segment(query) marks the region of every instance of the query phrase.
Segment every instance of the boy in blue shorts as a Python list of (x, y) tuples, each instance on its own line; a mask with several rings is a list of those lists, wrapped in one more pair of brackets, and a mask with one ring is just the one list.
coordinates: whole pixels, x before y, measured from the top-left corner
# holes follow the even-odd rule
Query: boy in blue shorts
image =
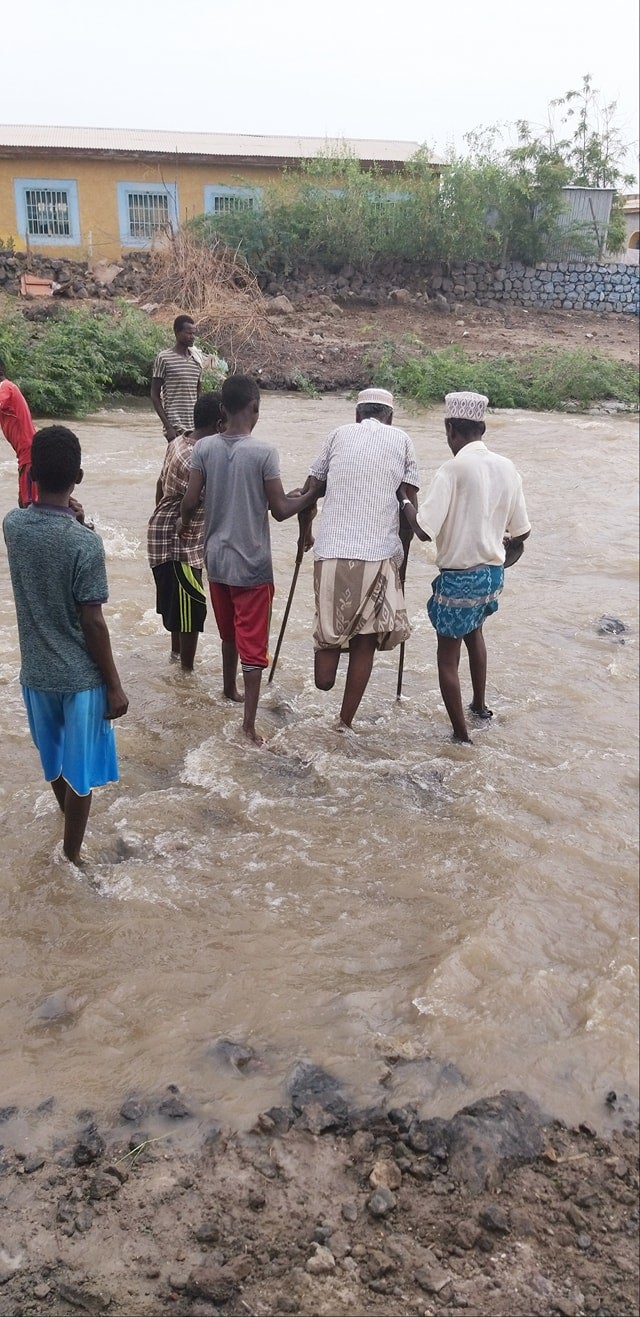
[(16, 608), (21, 659), (20, 680), (32, 737), (39, 752), (45, 779), (49, 781), (64, 817), (64, 855), (78, 865), (94, 787), (119, 780), (112, 720), (125, 715), (128, 705), (113, 658), (108, 629), (101, 609), (108, 596), (104, 551), (101, 538), (78, 521), (69, 501), (74, 488), (82, 479), (80, 443), (74, 433), (62, 426), (49, 426), (34, 435), (31, 458), (32, 478), (39, 484), (39, 503), (7, 513), (3, 525)]

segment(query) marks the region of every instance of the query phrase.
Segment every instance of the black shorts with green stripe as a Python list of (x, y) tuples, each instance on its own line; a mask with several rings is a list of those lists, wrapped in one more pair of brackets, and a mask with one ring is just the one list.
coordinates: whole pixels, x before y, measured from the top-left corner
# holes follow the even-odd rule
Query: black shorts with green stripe
[(170, 632), (184, 633), (203, 632), (206, 616), (206, 597), (202, 582), (202, 570), (179, 561), (170, 561), (152, 567), (156, 585), (156, 610), (162, 617), (164, 627)]

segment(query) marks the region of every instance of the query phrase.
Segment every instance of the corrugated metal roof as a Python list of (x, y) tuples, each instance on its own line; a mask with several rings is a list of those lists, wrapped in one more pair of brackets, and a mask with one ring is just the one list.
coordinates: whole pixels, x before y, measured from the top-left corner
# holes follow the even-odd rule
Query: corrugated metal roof
[[(90, 152), (137, 152), (169, 155), (173, 154), (204, 157), (308, 159), (336, 152), (345, 152), (363, 160), (405, 163), (419, 150), (419, 143), (411, 141), (390, 141), (375, 139), (361, 139), (225, 134), (109, 128), (92, 128), (30, 125), (0, 125), (0, 148), (51, 149)], [(432, 163), (440, 163), (438, 156), (431, 156)]]

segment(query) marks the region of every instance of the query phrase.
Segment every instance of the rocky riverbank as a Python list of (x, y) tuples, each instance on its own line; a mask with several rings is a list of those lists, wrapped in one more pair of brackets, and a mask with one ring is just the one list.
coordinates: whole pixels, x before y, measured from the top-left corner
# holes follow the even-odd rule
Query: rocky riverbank
[[(6, 1143), (0, 1154), (0, 1199), (3, 1211), (0, 1256), (0, 1317), (68, 1317), (72, 1313), (121, 1317), (153, 1317), (170, 1312), (190, 1317), (276, 1317), (280, 1314), (410, 1317), (466, 1312), (482, 1317), (553, 1317), (630, 1317), (637, 1312), (638, 1215), (637, 1126), (628, 1102), (612, 1093), (602, 1100), (606, 1138), (586, 1124), (572, 1129), (545, 1116), (525, 1094), (506, 1092), (462, 1108), (451, 1119), (429, 1118), (413, 1103), (357, 1111), (331, 1076), (307, 1062), (292, 1072), (284, 1104), (261, 1114), (250, 1132), (236, 1133), (196, 1120), (192, 1103), (173, 1086), (153, 1099), (128, 1098), (114, 1124), (103, 1127), (90, 1112), (78, 1112), (77, 1127), (46, 1150), (34, 1150), (33, 1130), (51, 1111), (51, 1101), (30, 1116), (7, 1107), (0, 1112), (6, 1130), (31, 1128), (31, 1139)], [(225, 1064), (250, 1065), (251, 1053), (229, 1044)]]

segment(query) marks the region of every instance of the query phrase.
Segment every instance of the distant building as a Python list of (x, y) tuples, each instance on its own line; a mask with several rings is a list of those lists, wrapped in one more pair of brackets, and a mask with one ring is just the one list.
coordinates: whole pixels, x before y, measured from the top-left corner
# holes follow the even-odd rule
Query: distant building
[(150, 248), (162, 233), (202, 213), (213, 213), (258, 206), (263, 186), (299, 163), (335, 153), (352, 155), (366, 166), (375, 166), (383, 173), (402, 169), (419, 148), (418, 142), (235, 135), (142, 130), (25, 126), (0, 126), (0, 242), (10, 237), (17, 247), (77, 259), (118, 259), (123, 253)]
[(626, 235), (626, 250), (623, 259), (629, 263), (639, 263), (640, 259), (640, 199), (639, 195), (625, 196), (623, 207)]
[(593, 247), (594, 255), (600, 253), (604, 256), (607, 234), (615, 192), (613, 188), (594, 188), (571, 185), (563, 188), (564, 211), (558, 219), (556, 236), (550, 242), (545, 254), (561, 260), (584, 260), (583, 248), (579, 245), (573, 246), (572, 239), (579, 233), (585, 237)]

